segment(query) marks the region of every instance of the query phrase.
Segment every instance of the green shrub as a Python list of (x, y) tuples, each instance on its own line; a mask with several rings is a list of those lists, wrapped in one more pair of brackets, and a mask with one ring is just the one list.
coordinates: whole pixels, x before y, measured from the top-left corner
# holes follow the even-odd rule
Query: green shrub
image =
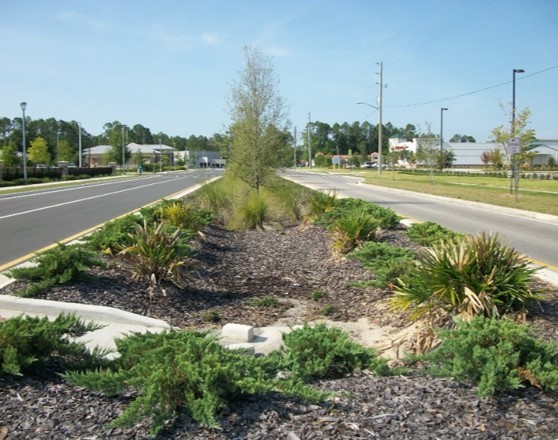
[(219, 313), (217, 311), (213, 310), (209, 310), (204, 312), (202, 316), (203, 320), (207, 322), (216, 323), (221, 321), (221, 317)]
[(59, 244), (54, 248), (38, 254), (34, 259), (35, 266), (15, 268), (8, 273), (11, 277), (30, 281), (34, 284), (18, 292), (17, 295), (22, 296), (33, 296), (51, 286), (58, 284), (64, 284), (72, 281), (89, 280), (86, 271), (93, 266), (103, 267), (105, 263), (93, 253), (77, 245), (69, 245)]
[(326, 294), (323, 290), (315, 290), (310, 294), (310, 298), (315, 301), (318, 301), (323, 298)]
[(145, 220), (143, 226), (137, 225), (135, 231), (130, 234), (132, 244), (120, 252), (131, 264), (136, 278), (148, 281), (152, 288), (159, 286), (162, 281), (169, 281), (177, 284), (180, 280), (180, 274), (179, 270), (185, 263), (186, 259), (191, 252), (179, 229), (169, 230), (164, 223), (149, 225)]
[(138, 225), (141, 225), (144, 220), (142, 216), (130, 214), (107, 223), (100, 229), (85, 237), (85, 239), (92, 248), (110, 254), (114, 254), (127, 247), (133, 244), (132, 240), (134, 236), (130, 235)]
[(329, 194), (317, 191), (312, 191), (308, 199), (308, 205), (309, 215), (311, 219), (316, 219), (320, 218), (323, 214), (331, 210), (335, 207), (336, 197), (335, 193)]
[(379, 227), (383, 229), (393, 229), (398, 225), (400, 218), (393, 210), (359, 199), (347, 198), (343, 199), (336, 199), (333, 208), (326, 211), (316, 219), (316, 223), (324, 226), (329, 229), (334, 228), (338, 220), (344, 217), (351, 211), (359, 211), (367, 213), (371, 217), (375, 219), (379, 222)]
[(53, 321), (49, 321), (47, 317), (42, 318), (25, 316), (16, 317), (0, 322), (0, 374), (22, 375), (40, 371), (48, 361), (58, 359), (59, 367), (68, 368), (94, 368), (107, 362), (102, 358), (109, 352), (105, 350), (98, 350), (88, 351), (84, 344), (70, 341), (68, 337), (78, 337), (103, 327), (92, 323), (84, 323), (74, 315), (61, 314)]
[(324, 323), (311, 327), (307, 325), (283, 336), (284, 346), (282, 365), (295, 377), (307, 381), (325, 379), (340, 378), (353, 373), (358, 370), (370, 369), (379, 374), (384, 375), (388, 373), (389, 369), (385, 360), (377, 357), (374, 350), (366, 348), (350, 340), (346, 332), (334, 327), (327, 327)]
[(442, 240), (454, 240), (463, 238), (463, 234), (457, 233), (436, 223), (428, 221), (423, 223), (414, 223), (406, 231), (409, 238), (413, 241), (424, 246), (430, 246), (435, 243)]
[(262, 194), (251, 194), (239, 209), (240, 221), (241, 224), (244, 229), (250, 229), (263, 228), (268, 212), (268, 204), (265, 198)]
[(72, 383), (110, 394), (116, 394), (138, 389), (139, 394), (123, 413), (113, 422), (113, 426), (130, 425), (147, 417), (151, 419), (151, 432), (155, 434), (180, 411), (184, 411), (196, 421), (212, 426), (217, 426), (216, 413), (232, 400), (244, 395), (271, 392), (279, 392), (289, 395), (295, 395), (314, 401), (324, 398), (327, 394), (313, 390), (294, 379), (277, 379), (278, 367), (277, 358), (247, 356), (238, 351), (227, 349), (219, 345), (216, 339), (203, 334), (185, 330), (178, 332), (166, 332), (155, 334), (134, 334), (123, 339), (116, 340), (117, 350), (121, 355), (108, 369), (79, 373), (70, 373), (63, 376)]
[(344, 215), (336, 219), (333, 229), (334, 237), (334, 248), (342, 253), (350, 252), (363, 243), (368, 241), (375, 240), (380, 227), (381, 221), (369, 215), (367, 211), (363, 209), (355, 209), (346, 212)]
[(156, 206), (156, 218), (160, 221), (165, 221), (174, 227), (184, 230), (189, 230), (195, 232), (199, 231), (211, 221), (212, 215), (210, 211), (198, 209), (198, 210), (194, 209), (192, 205), (177, 201), (165, 201)]
[(459, 381), (469, 380), (476, 384), (478, 395), (482, 397), (498, 392), (516, 389), (527, 383), (551, 391), (558, 391), (558, 344), (542, 342), (532, 338), (527, 325), (518, 325), (505, 319), (491, 319), (479, 316), (468, 322), (458, 322), (458, 329), (440, 331), (441, 345), (431, 352), (418, 358), (427, 362), (429, 372), (435, 375), (452, 377)]
[(260, 298), (255, 298), (250, 301), (250, 305), (255, 307), (259, 307), (270, 308), (276, 307), (280, 304), (277, 298), (273, 296), (265, 296)]
[(431, 248), (426, 248), (421, 254), (419, 264), (412, 269), (407, 281), (399, 280), (392, 303), (394, 309), (412, 311), (412, 318), (416, 318), (431, 310), (440, 309), (452, 314), (463, 314), (470, 316), (480, 314), (488, 316), (497, 317), (510, 311), (524, 310), (526, 301), (540, 299), (540, 292), (533, 285), (535, 268), (531, 268), (529, 264), (517, 251), (500, 243), (497, 237), (483, 234), (476, 237), (466, 237), (460, 241), (439, 242)]
[(394, 285), (398, 278), (406, 279), (415, 263), (417, 256), (415, 252), (409, 249), (396, 246), (381, 242), (367, 242), (347, 256), (354, 258), (374, 274), (375, 279), (371, 284), (377, 287), (383, 288)]

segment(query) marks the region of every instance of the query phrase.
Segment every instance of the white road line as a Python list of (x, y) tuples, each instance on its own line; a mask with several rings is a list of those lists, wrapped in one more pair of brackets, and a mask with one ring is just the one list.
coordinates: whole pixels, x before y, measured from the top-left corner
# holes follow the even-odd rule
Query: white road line
[(0, 216), (0, 220), (27, 214), (58, 207), (72, 204), (103, 197), (135, 190), (168, 182), (166, 181), (160, 181), (158, 182), (152, 183), (145, 185), (139, 186), (132, 188), (124, 189), (89, 197), (70, 201), (53, 205), (43, 207), (21, 212), (11, 214), (4, 216)]

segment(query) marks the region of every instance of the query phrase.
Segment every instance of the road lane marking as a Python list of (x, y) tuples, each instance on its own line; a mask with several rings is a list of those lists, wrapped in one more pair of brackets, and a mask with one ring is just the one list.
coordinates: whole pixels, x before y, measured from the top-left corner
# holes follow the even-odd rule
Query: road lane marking
[[(55, 247), (59, 244), (64, 244), (69, 243), (97, 230), (104, 226), (107, 223), (134, 213), (158, 203), (161, 199), (154, 201), (116, 217), (77, 233), (71, 236), (34, 251), (28, 254), (6, 263), (0, 266), (0, 273), (12, 268), (29, 260), (39, 254)], [(197, 184), (186, 190), (181, 190), (167, 197), (168, 199), (179, 198), (183, 197), (187, 192), (194, 191), (198, 189), (205, 184), (209, 183), (221, 177), (217, 176)]]
[(70, 201), (47, 206), (42, 207), (20, 212), (9, 214), (4, 216), (0, 216), (0, 220), (41, 211), (67, 205), (73, 204), (95, 199), (131, 191), (165, 183), (166, 181), (162, 182), (161, 181), (157, 182), (130, 188), (124, 189), (89, 197), (74, 200)]

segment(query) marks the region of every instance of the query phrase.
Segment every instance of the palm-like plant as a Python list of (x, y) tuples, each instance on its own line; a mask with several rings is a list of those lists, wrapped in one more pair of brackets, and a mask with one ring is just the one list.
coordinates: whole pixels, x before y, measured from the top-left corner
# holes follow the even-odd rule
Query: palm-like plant
[(399, 280), (392, 303), (392, 309), (411, 311), (412, 318), (417, 318), (429, 311), (442, 309), (451, 314), (472, 315), (483, 315), (491, 317), (498, 317), (512, 310), (524, 309), (526, 301), (540, 298), (541, 291), (536, 290), (533, 286), (533, 276), (537, 269), (530, 267), (528, 262), (516, 251), (500, 243), (498, 237), (483, 234), (473, 237), (467, 237), (460, 241), (439, 242), (431, 248), (425, 249), (421, 256), (419, 265), (411, 271), (408, 281)]
[(157, 223), (150, 225), (144, 220), (143, 225), (139, 225), (131, 235), (133, 244), (123, 249), (120, 254), (125, 256), (132, 265), (135, 277), (148, 280), (152, 288), (158, 287), (162, 281), (168, 281), (176, 283), (181, 279), (179, 269), (184, 265), (189, 252), (189, 248), (184, 241), (181, 231), (177, 229), (170, 229), (163, 223)]

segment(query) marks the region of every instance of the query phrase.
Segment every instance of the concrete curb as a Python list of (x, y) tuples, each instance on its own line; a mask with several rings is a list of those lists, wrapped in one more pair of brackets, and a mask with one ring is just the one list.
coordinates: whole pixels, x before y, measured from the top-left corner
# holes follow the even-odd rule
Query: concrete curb
[(105, 322), (109, 322), (117, 324), (140, 326), (167, 329), (173, 328), (164, 321), (157, 319), (135, 314), (110, 307), (73, 303), (59, 302), (47, 300), (28, 298), (23, 298), (6, 295), (0, 295), (0, 310), (11, 311), (19, 314), (57, 316), (61, 313), (74, 314), (85, 320), (93, 321), (101, 323)]

